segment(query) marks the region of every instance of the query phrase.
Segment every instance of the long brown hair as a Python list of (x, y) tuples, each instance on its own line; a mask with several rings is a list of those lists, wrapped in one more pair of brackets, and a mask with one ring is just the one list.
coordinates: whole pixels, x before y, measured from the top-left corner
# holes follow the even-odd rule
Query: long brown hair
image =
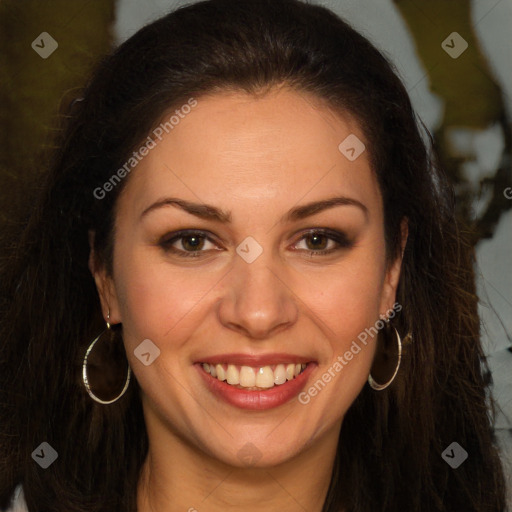
[[(400, 333), (413, 333), (413, 342), (406, 347), (399, 375), (391, 386), (378, 394), (366, 385), (347, 413), (341, 429), (335, 467), (323, 512), (429, 511), (504, 512), (505, 504), (504, 477), (492, 434), (492, 403), (486, 398), (485, 359), (481, 348), (473, 270), (473, 255), (455, 219), (453, 190), (436, 164), (431, 148), (426, 144), (405, 89), (390, 63), (371, 43), (328, 9), (294, 0), (208, 0), (177, 10), (141, 29), (100, 63), (66, 123), (42, 195), (16, 248), (2, 262), (0, 346), (0, 505), (6, 506), (16, 485), (22, 483), (29, 511), (88, 512), (136, 511), (137, 480), (149, 447), (136, 379), (122, 399), (108, 407), (92, 402), (81, 383), (81, 366), (87, 346), (103, 327), (98, 294), (87, 264), (89, 254), (88, 231), (95, 231), (95, 249), (108, 270), (112, 268), (113, 231), (116, 200), (128, 177), (100, 200), (94, 195), (157, 125), (163, 113), (195, 97), (229, 89), (255, 94), (281, 84), (314, 94), (336, 112), (348, 112), (358, 120), (369, 143), (368, 149), (383, 197), (387, 250), (391, 256), (400, 250), (400, 220), (408, 218), (409, 233), (397, 295), (403, 309), (395, 324)], [(44, 471), (31, 458), (32, 451), (45, 440), (58, 452), (58, 460)], [(440, 455), (455, 440), (470, 454), (461, 466), (453, 470)]]

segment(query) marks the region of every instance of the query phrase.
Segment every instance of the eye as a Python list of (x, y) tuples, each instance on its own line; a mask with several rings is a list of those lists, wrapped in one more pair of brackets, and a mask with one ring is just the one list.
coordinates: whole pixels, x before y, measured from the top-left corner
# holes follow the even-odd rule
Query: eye
[[(196, 258), (202, 256), (209, 251), (218, 250), (218, 246), (206, 232), (194, 230), (184, 230), (164, 237), (159, 243), (163, 250), (174, 254), (179, 257), (187, 258), (192, 257)], [(310, 256), (326, 255), (351, 247), (355, 244), (349, 239), (345, 233), (337, 231), (325, 229), (311, 229), (303, 235), (293, 248), (308, 252)], [(298, 247), (301, 243), (305, 243), (306, 247), (302, 248)]]
[[(205, 233), (200, 231), (186, 230), (174, 234), (173, 236), (165, 238), (158, 243), (166, 251), (171, 252), (180, 257), (200, 257), (204, 253), (217, 247)], [(212, 247), (208, 247), (209, 243)]]
[(300, 239), (298, 244), (295, 245), (296, 249), (299, 244), (305, 241), (306, 248), (302, 250), (305, 250), (309, 252), (310, 256), (314, 256), (330, 254), (340, 250), (349, 248), (353, 246), (353, 241), (350, 240), (345, 233), (326, 229), (314, 229), (309, 231)]

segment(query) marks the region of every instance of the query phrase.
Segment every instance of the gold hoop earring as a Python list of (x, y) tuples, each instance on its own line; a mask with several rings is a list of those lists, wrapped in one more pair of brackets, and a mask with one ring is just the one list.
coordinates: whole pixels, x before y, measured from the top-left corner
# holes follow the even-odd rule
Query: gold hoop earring
[(89, 395), (92, 399), (98, 403), (105, 405), (111, 404), (115, 402), (121, 398), (125, 393), (129, 385), (131, 377), (131, 369), (128, 363), (127, 377), (123, 388), (121, 392), (118, 396), (111, 400), (103, 400), (94, 394), (91, 388), (88, 377), (87, 372), (87, 366), (88, 358), (93, 348), (99, 339), (107, 332), (111, 331), (110, 317), (110, 313), (108, 312), (106, 324), (107, 328), (94, 339), (89, 346), (86, 352), (83, 363), (82, 372), (82, 379), (86, 390)]
[[(380, 384), (375, 381), (370, 373), (368, 378), (368, 382), (371, 388), (377, 391), (380, 391), (386, 388), (392, 383), (396, 376), (398, 372), (400, 366), (402, 353), (402, 343), (401, 338), (397, 330), (393, 325), (392, 327), (395, 333), (398, 349), (398, 358), (396, 366), (393, 374), (391, 378), (384, 384)], [(388, 322), (389, 326), (389, 319)]]

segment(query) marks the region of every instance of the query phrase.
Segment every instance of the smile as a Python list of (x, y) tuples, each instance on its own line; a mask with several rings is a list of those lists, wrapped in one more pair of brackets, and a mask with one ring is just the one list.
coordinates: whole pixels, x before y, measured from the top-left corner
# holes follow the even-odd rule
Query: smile
[[(218, 355), (214, 360), (210, 359), (209, 363), (199, 362), (194, 365), (206, 387), (214, 397), (237, 408), (256, 411), (263, 411), (278, 407), (294, 400), (307, 384), (318, 365), (313, 361), (294, 363), (287, 363), (282, 361), (292, 361), (298, 359), (292, 357), (286, 358), (279, 356), (260, 358), (244, 356), (230, 357), (232, 364), (222, 363), (227, 360)], [(254, 359), (267, 359), (267, 361), (258, 361)], [(276, 364), (263, 364), (272, 362)]]
[(294, 363), (271, 365), (255, 367), (242, 365), (201, 363), (204, 371), (221, 382), (225, 381), (230, 385), (240, 389), (253, 390), (257, 391), (272, 388), (283, 384), (299, 376), (306, 368), (308, 364)]

